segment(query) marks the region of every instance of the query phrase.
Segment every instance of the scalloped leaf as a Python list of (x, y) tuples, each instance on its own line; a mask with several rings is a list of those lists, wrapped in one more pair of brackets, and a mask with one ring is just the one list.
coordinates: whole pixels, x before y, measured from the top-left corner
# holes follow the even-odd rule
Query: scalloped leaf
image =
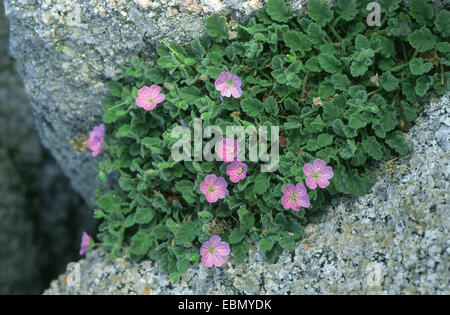
[(206, 20), (205, 27), (206, 32), (212, 37), (219, 43), (220, 43), (229, 38), (229, 29), (227, 24), (225, 18), (216, 13), (212, 13)]
[(429, 20), (433, 20), (434, 14), (433, 7), (428, 3), (424, 0), (411, 0), (410, 3), (409, 11), (411, 16), (420, 24), (424, 24), (425, 23)]
[(435, 25), (437, 30), (441, 33), (443, 37), (450, 37), (450, 11), (444, 9), (440, 11), (435, 20)]
[(424, 62), (424, 60), (423, 59), (419, 57), (420, 58), (415, 58), (410, 60), (409, 66), (410, 70), (413, 75), (421, 75), (430, 71), (433, 67), (431, 63), (429, 62)]
[(321, 67), (327, 72), (332, 73), (336, 73), (341, 71), (341, 62), (334, 56), (328, 53), (322, 53), (318, 56), (318, 60)]
[(333, 12), (330, 7), (329, 4), (323, 1), (319, 0), (308, 0), (307, 3), (307, 13), (310, 17), (310, 18), (323, 27), (333, 19)]
[(358, 12), (354, 0), (338, 0), (337, 2), (336, 9), (339, 16), (344, 20), (348, 22), (349, 21), (353, 20), (356, 16)]
[(383, 156), (382, 146), (380, 144), (376, 139), (374, 136), (370, 136), (363, 140), (362, 142), (362, 146), (364, 150), (364, 152), (376, 160), (381, 160)]
[(385, 141), (388, 145), (398, 153), (401, 155), (406, 155), (409, 151), (408, 143), (407, 142), (403, 133), (399, 131), (394, 131), (388, 135)]
[(292, 14), (289, 8), (284, 0), (269, 0), (267, 4), (266, 12), (272, 19), (278, 22), (287, 22), (292, 16)]
[(288, 31), (283, 34), (283, 39), (287, 47), (288, 47), (295, 51), (306, 51), (306, 52), (311, 50), (311, 44), (307, 36), (304, 34), (300, 32), (296, 31)]
[(408, 40), (411, 45), (414, 48), (420, 52), (424, 52), (433, 49), (436, 44), (436, 36), (432, 34), (430, 30), (426, 27), (422, 27), (422, 28), (413, 32), (409, 34), (408, 39)]

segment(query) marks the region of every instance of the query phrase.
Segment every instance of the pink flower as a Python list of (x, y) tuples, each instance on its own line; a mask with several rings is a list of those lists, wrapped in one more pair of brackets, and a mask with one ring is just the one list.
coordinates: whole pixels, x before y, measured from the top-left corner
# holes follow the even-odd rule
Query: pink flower
[(217, 235), (213, 235), (210, 239), (203, 244), (200, 249), (200, 253), (202, 256), (201, 263), (207, 267), (212, 267), (214, 264), (218, 267), (222, 266), (227, 260), (227, 257), (230, 253), (230, 248), (228, 243), (221, 241), (221, 237)]
[(243, 179), (246, 178), (247, 169), (247, 165), (244, 163), (240, 161), (233, 161), (232, 163), (227, 166), (227, 173), (230, 177), (230, 181), (234, 183), (238, 182)]
[(156, 106), (159, 103), (163, 102), (165, 99), (165, 94), (160, 93), (161, 91), (161, 87), (157, 85), (152, 85), (151, 87), (145, 86), (138, 90), (138, 97), (136, 98), (136, 102), (137, 106), (142, 108), (148, 111), (149, 110), (153, 110)]
[(287, 185), (284, 189), (284, 194), (282, 198), (282, 204), (285, 209), (289, 209), (290, 208), (296, 211), (300, 211), (300, 207), (310, 207), (310, 200), (305, 187), (302, 183), (299, 183), (295, 186), (292, 184)]
[(204, 181), (200, 184), (200, 188), (201, 192), (205, 195), (208, 202), (213, 203), (220, 199), (224, 199), (227, 194), (229, 193), (227, 189), (227, 183), (223, 177), (218, 177), (214, 174), (210, 174), (205, 177)]
[(91, 156), (96, 156), (103, 150), (104, 144), (105, 127), (103, 123), (98, 126), (94, 127), (94, 128), (90, 133), (89, 139), (86, 141), (86, 145), (89, 149), (93, 151)]
[(220, 159), (227, 163), (234, 161), (234, 158), (238, 155), (239, 151), (238, 144), (236, 140), (231, 138), (225, 138), (219, 143), (218, 150), (218, 155)]
[(307, 177), (305, 182), (307, 186), (311, 189), (315, 189), (318, 184), (320, 188), (325, 188), (329, 185), (329, 181), (334, 175), (333, 171), (331, 166), (326, 166), (325, 162), (320, 159), (316, 159), (312, 164), (308, 163), (304, 165), (303, 170), (304, 173)]
[(85, 232), (84, 231), (82, 237), (81, 248), (79, 254), (82, 255), (84, 255), (87, 251), (90, 245), (90, 239), (89, 235)]
[(235, 98), (239, 98), (242, 94), (242, 89), (239, 87), (243, 84), (242, 83), (240, 79), (237, 75), (232, 74), (228, 72), (222, 72), (216, 80), (215, 83), (216, 90), (220, 91), (221, 92), (221, 96), (230, 97), (231, 95)]

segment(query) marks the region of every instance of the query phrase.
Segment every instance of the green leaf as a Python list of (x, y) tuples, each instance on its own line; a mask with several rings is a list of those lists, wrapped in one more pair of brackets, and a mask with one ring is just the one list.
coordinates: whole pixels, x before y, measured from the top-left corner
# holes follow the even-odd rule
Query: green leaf
[(269, 96), (265, 101), (264, 103), (264, 107), (266, 111), (270, 114), (275, 115), (273, 116), (278, 116), (279, 110), (278, 104), (276, 100), (273, 96)]
[(295, 51), (310, 51), (311, 49), (311, 44), (306, 35), (300, 32), (296, 31), (288, 31), (284, 33), (283, 34), (283, 39), (287, 47), (288, 47)]
[(255, 185), (254, 192), (261, 195), (265, 193), (267, 191), (269, 184), (269, 178), (268, 173), (259, 173), (254, 180)]
[(399, 80), (390, 73), (392, 72), (384, 72), (382, 76), (379, 79), (379, 81), (384, 89), (389, 92), (393, 90), (398, 86), (399, 82)]
[(330, 7), (326, 2), (319, 0), (308, 0), (307, 3), (307, 13), (311, 18), (313, 20), (323, 27), (333, 19), (333, 12)]
[(234, 257), (238, 263), (240, 263), (244, 261), (247, 258), (249, 249), (248, 242), (245, 240), (240, 243), (232, 245), (231, 248), (232, 252), (234, 255)]
[(380, 5), (381, 8), (383, 12), (387, 12), (389, 14), (387, 15), (392, 15), (398, 8), (401, 1), (402, 0), (381, 0)]
[(275, 241), (270, 237), (265, 237), (260, 240), (259, 247), (260, 250), (266, 252), (266, 251), (270, 251), (273, 247), (275, 243)]
[(450, 37), (450, 11), (444, 9), (440, 11), (435, 20), (435, 24), (436, 28), (441, 34), (444, 37)]
[(148, 223), (154, 218), (155, 214), (154, 210), (147, 208), (138, 208), (138, 209), (135, 214), (134, 219), (135, 222), (139, 224), (144, 224)]
[(179, 280), (180, 279), (180, 275), (177, 273), (171, 273), (169, 277), (169, 280), (173, 283), (177, 283)]
[(183, 224), (179, 226), (175, 233), (175, 242), (177, 245), (181, 245), (185, 243), (193, 241), (195, 237), (196, 231), (196, 225), (194, 222), (190, 221)]
[(374, 136), (369, 136), (369, 137), (362, 141), (362, 145), (365, 153), (366, 153), (370, 156), (376, 160), (378, 160), (382, 159), (383, 155), (382, 147), (379, 142), (378, 142)]
[(332, 96), (334, 96), (336, 91), (335, 90), (333, 83), (329, 80), (324, 80), (319, 86), (319, 96), (322, 100), (327, 99)]
[(413, 48), (420, 52), (424, 52), (433, 49), (436, 43), (436, 36), (430, 32), (429, 28), (423, 27), (422, 28), (413, 32), (409, 34), (408, 39), (409, 42)]
[(306, 61), (305, 66), (306, 69), (313, 72), (321, 72), (322, 70), (321, 65), (320, 67), (319, 61), (317, 56), (313, 56)]
[(405, 137), (403, 133), (399, 131), (394, 131), (388, 135), (385, 142), (393, 149), (398, 153), (401, 155), (405, 155), (409, 152), (408, 144), (405, 139)]
[(264, 104), (259, 100), (255, 98), (246, 98), (242, 100), (240, 104), (243, 111), (248, 115), (252, 117), (255, 117), (259, 115), (264, 108)]
[(199, 88), (192, 86), (190, 87), (186, 87), (182, 88), (179, 90), (179, 94), (183, 100), (187, 102), (188, 104), (192, 105), (196, 104), (201, 96), (201, 92)]
[(245, 235), (246, 234), (242, 232), (240, 228), (237, 227), (233, 229), (233, 230), (230, 234), (228, 239), (230, 244), (236, 244), (240, 242), (244, 239)]
[(315, 45), (321, 45), (321, 44), (325, 43), (325, 32), (323, 31), (321, 26), (313, 22), (308, 25), (307, 32), (308, 38), (311, 43)]
[(292, 15), (289, 9), (284, 0), (269, 0), (267, 4), (267, 8), (266, 9), (267, 13), (274, 21), (281, 22), (287, 22), (292, 16)]
[(112, 96), (120, 98), (122, 97), (122, 93), (123, 85), (118, 82), (114, 81), (110, 81), (109, 83), (108, 81), (108, 87), (110, 92)]
[(423, 59), (419, 57), (420, 58), (415, 58), (410, 60), (409, 65), (410, 70), (413, 75), (420, 75), (429, 72), (433, 67), (431, 63), (430, 62), (426, 62), (426, 64)]
[(322, 53), (318, 56), (318, 60), (321, 67), (327, 72), (331, 73), (335, 73), (340, 72), (341, 68), (341, 63), (337, 58), (330, 54), (326, 53)]
[(340, 90), (343, 91), (347, 91), (350, 85), (350, 82), (348, 78), (345, 74), (336, 73), (331, 76), (331, 80), (335, 88)]
[(344, 145), (340, 148), (339, 153), (340, 156), (345, 159), (349, 159), (353, 157), (356, 151), (356, 146), (355, 141), (351, 139), (347, 139), (346, 141), (346, 145)]
[(354, 19), (356, 16), (358, 12), (354, 0), (338, 0), (337, 3), (336, 8), (339, 15), (342, 19), (346, 21), (350, 21)]
[(205, 27), (207, 33), (212, 37), (219, 43), (221, 43), (229, 38), (229, 29), (227, 24), (225, 18), (216, 13), (212, 13), (206, 20)]
[(150, 237), (149, 233), (144, 230), (140, 230), (131, 238), (130, 250), (133, 254), (138, 255), (143, 255), (147, 253), (152, 243), (152, 239)]
[(370, 41), (364, 35), (358, 34), (355, 40), (355, 49), (360, 50), (366, 48), (364, 49), (369, 49), (371, 46)]
[(194, 193), (194, 184), (191, 182), (187, 180), (182, 180), (178, 182), (175, 185), (176, 190), (182, 193), (183, 197), (187, 202), (191, 204), (195, 202), (197, 198), (196, 197)]
[(433, 7), (428, 3), (424, 0), (411, 0), (410, 3), (409, 11), (411, 16), (420, 24), (425, 24), (428, 20), (432, 20), (434, 16), (434, 14)]
[(201, 211), (197, 214), (201, 217), (213, 217), (212, 213), (208, 211)]
[(425, 95), (428, 90), (432, 85), (433, 79), (432, 81), (432, 77), (427, 76), (423, 75), (416, 80), (416, 84), (415, 89), (417, 95), (421, 97)]
[(279, 240), (278, 243), (282, 248), (288, 251), (293, 251), (295, 248), (296, 244), (295, 240), (291, 237), (284, 237)]

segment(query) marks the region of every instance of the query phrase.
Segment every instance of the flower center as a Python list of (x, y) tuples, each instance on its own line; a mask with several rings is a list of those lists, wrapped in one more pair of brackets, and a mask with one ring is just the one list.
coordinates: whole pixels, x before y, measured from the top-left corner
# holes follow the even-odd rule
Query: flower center
[(152, 99), (151, 97), (148, 101), (150, 102), (148, 103), (153, 103), (154, 101), (153, 97)]
[(238, 170), (239, 175), (240, 174), (243, 173), (243, 169), (241, 166)]
[(296, 194), (292, 194), (290, 197), (291, 202), (292, 201), (296, 201), (297, 199), (297, 195)]
[(227, 79), (226, 84), (229, 86), (233, 85), (233, 81), (231, 79)]
[(208, 252), (212, 254), (214, 254), (215, 250), (215, 247), (213, 246), (209, 248)]
[(208, 188), (208, 192), (213, 193), (214, 191), (215, 190), (213, 186), (211, 186)]
[(312, 177), (315, 178), (319, 178), (319, 173), (318, 172), (314, 172), (313, 174), (312, 172)]

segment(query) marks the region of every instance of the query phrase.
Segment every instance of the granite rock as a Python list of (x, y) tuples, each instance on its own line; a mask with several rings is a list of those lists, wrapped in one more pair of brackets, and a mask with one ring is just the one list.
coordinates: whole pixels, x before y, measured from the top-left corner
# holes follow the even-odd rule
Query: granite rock
[(80, 282), (67, 281), (74, 278), (74, 273), (64, 274), (54, 281), (44, 294), (450, 294), (450, 240), (448, 236), (450, 228), (450, 155), (449, 146), (450, 124), (450, 93), (440, 99), (431, 100), (413, 128), (408, 132), (407, 137), (411, 145), (411, 153), (404, 157), (389, 160), (380, 164), (376, 183), (367, 195), (357, 198), (344, 197), (333, 201), (326, 214), (307, 226), (304, 236), (294, 253), (283, 253), (276, 264), (265, 263), (262, 255), (252, 246), (249, 258), (243, 264), (237, 264), (231, 259), (221, 268), (207, 268), (201, 265), (191, 269), (182, 275), (179, 284), (172, 284), (156, 262), (147, 261), (135, 264), (124, 259), (108, 260), (100, 250), (89, 252), (86, 258), (78, 262)]
[(63, 272), (67, 263), (76, 258), (82, 230), (93, 231), (95, 223), (90, 212), (78, 194), (70, 187), (70, 183), (54, 159), (42, 146), (34, 125), (33, 114), (21, 81), (15, 70), (14, 60), (8, 56), (8, 26), (3, 13), (3, 4), (0, 2), (0, 294), (13, 294), (40, 293), (56, 275)]

